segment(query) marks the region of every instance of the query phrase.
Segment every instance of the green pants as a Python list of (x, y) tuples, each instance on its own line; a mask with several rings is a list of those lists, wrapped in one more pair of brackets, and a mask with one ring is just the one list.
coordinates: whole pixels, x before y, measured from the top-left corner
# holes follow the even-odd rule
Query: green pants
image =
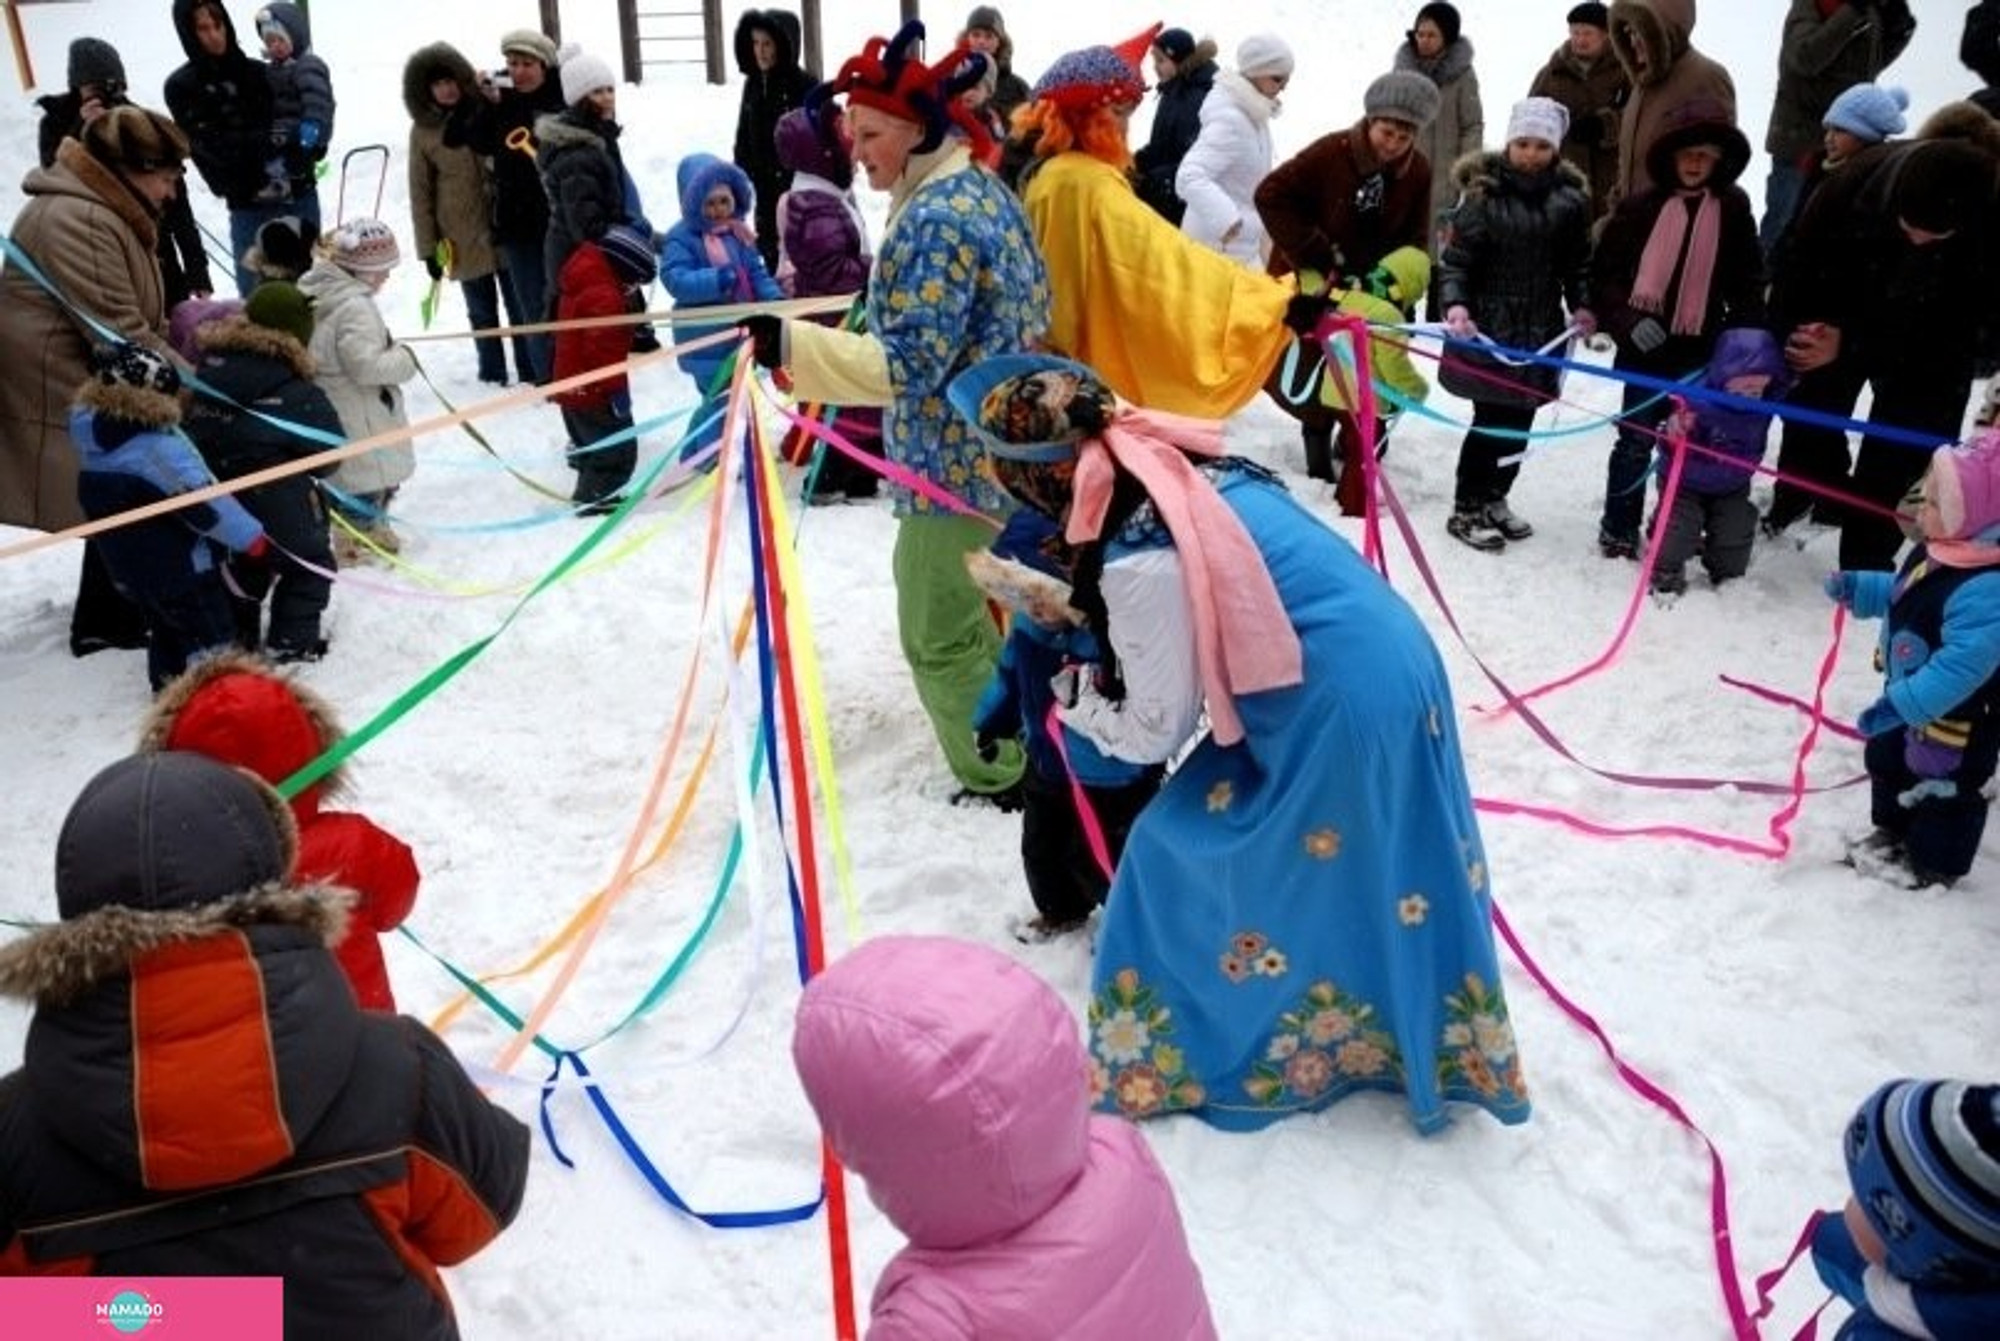
[(977, 703), (994, 670), (1002, 641), (984, 597), (965, 571), (964, 555), (987, 547), (994, 532), (978, 520), (956, 516), (921, 514), (900, 519), (893, 556), (900, 640), (922, 706), (939, 741), (951, 772), (965, 788), (981, 793), (1002, 791), (1020, 780), (1025, 760), (1017, 742), (1003, 742), (994, 762), (982, 761), (975, 748), (972, 720)]

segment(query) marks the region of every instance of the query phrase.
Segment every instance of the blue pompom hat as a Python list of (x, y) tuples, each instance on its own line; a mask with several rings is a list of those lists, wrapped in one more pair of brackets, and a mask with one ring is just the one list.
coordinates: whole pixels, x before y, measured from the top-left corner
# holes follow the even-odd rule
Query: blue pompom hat
[(2000, 1086), (1978, 1086), (1947, 1080), (1902, 1080), (1883, 1085), (1863, 1104), (1848, 1126), (1844, 1154), (1855, 1199), (1886, 1249), (1888, 1269), (1905, 1282), (1957, 1285), (2000, 1285)]
[(1868, 143), (1878, 143), (1907, 129), (1904, 114), (1909, 104), (1909, 94), (1902, 88), (1863, 83), (1849, 87), (1835, 98), (1822, 120), (1824, 126), (1845, 131)]

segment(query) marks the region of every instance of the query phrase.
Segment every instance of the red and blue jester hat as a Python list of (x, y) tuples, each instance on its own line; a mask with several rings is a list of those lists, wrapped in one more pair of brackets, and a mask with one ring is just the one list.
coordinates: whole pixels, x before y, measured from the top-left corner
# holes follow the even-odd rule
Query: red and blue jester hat
[(821, 107), (829, 98), (845, 95), (850, 106), (867, 106), (922, 126), (925, 133), (913, 152), (926, 153), (939, 147), (954, 124), (968, 137), (975, 157), (992, 152), (994, 142), (979, 118), (961, 103), (960, 95), (981, 81), (987, 57), (960, 44), (933, 65), (923, 64), (920, 51), (926, 29), (920, 20), (910, 20), (891, 38), (871, 37), (860, 55), (849, 58), (833, 78), (810, 91), (805, 103), (817, 124)]

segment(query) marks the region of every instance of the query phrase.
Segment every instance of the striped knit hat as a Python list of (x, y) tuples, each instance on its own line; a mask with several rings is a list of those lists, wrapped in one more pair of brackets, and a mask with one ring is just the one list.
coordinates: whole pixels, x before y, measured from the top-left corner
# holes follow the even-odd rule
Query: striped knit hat
[(1886, 1248), (1888, 1270), (1907, 1282), (1952, 1285), (2000, 1285), (2000, 1086), (1974, 1086), (1962, 1082), (1901, 1080), (1882, 1086), (1861, 1107), (1846, 1130), (1845, 1158), (1856, 1201)]

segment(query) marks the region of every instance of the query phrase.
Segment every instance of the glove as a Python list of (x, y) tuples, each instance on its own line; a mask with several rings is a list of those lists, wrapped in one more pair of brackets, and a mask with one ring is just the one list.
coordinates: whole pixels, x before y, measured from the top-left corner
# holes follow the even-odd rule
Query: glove
[(321, 124), (314, 120), (308, 119), (298, 123), (297, 142), (300, 147), (309, 150), (315, 149), (321, 144), (323, 131)]
[(753, 341), (753, 357), (759, 366), (769, 369), (779, 369), (783, 363), (783, 324), (780, 318), (766, 314), (756, 314), (744, 318), (740, 325)]
[(1959, 768), (1965, 751), (1962, 746), (1950, 743), (1960, 724), (1941, 721), (1934, 726), (1912, 726), (1907, 731), (1904, 749), (1904, 762), (1911, 772), (1922, 779), (1947, 779)]
[(1641, 352), (1648, 353), (1655, 351), (1667, 341), (1668, 333), (1655, 318), (1648, 316), (1642, 318), (1631, 327), (1628, 338), (1633, 346)]
[(1400, 306), (1401, 301), (1397, 278), (1385, 267), (1378, 265), (1367, 273), (1363, 280), (1363, 286), (1370, 295), (1387, 302)]
[(1577, 308), (1570, 313), (1570, 325), (1580, 338), (1588, 339), (1596, 334), (1599, 327), (1597, 319), (1589, 308)]
[(999, 756), (1001, 743), (1004, 737), (999, 734), (983, 729), (975, 731), (974, 741), (976, 752), (981, 761), (990, 764), (997, 762)]
[(1463, 304), (1452, 304), (1445, 313), (1445, 327), (1453, 337), (1462, 340), (1469, 339), (1477, 334), (1477, 328), (1470, 316), (1468, 308)]
[(1885, 698), (1881, 698), (1864, 710), (1856, 719), (1856, 727), (1864, 736), (1873, 737), (1906, 725), (1897, 710)]
[(1823, 589), (1830, 600), (1841, 606), (1851, 610), (1857, 591), (1857, 575), (1852, 572), (1834, 571), (1827, 574), (1823, 580)]
[(1301, 335), (1309, 335), (1316, 331), (1322, 319), (1335, 306), (1331, 295), (1298, 293), (1289, 298), (1283, 321), (1286, 327)]
[(724, 264), (716, 267), (715, 273), (720, 292), (725, 295), (734, 294), (738, 288), (740, 272), (735, 265)]
[(241, 552), (243, 557), (255, 562), (262, 562), (267, 561), (270, 555), (271, 547), (268, 537), (265, 533), (260, 532), (248, 547)]
[(423, 260), (429, 278), (434, 282), (441, 282), (444, 278), (444, 271), (443, 267), (435, 255), (426, 255)]

